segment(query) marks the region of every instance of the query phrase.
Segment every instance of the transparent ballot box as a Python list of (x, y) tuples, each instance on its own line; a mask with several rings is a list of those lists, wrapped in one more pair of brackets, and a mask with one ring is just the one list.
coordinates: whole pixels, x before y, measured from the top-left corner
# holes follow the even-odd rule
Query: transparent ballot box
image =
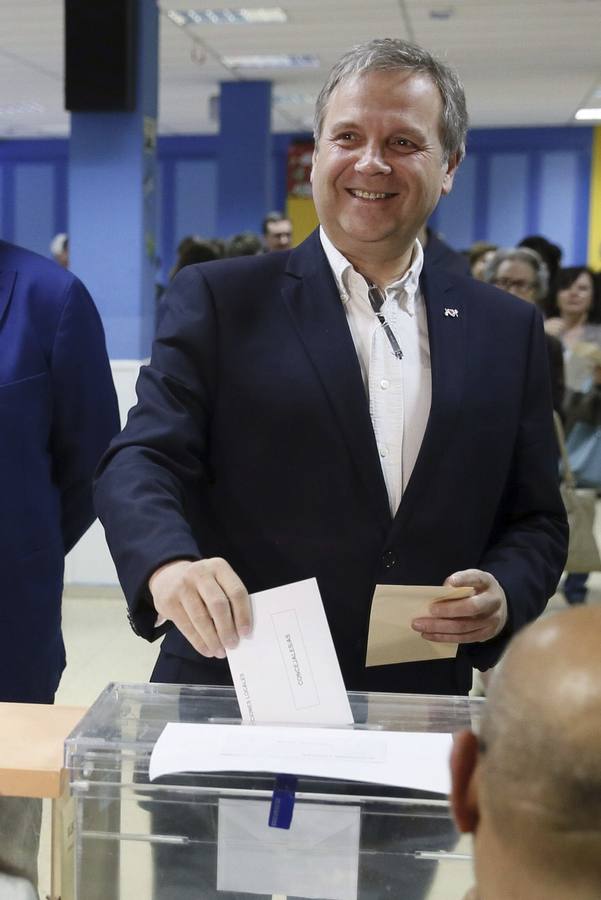
[[(331, 778), (298, 776), (289, 829), (268, 825), (277, 776), (273, 773), (208, 772), (180, 773), (148, 781), (150, 754), (165, 725), (170, 722), (242, 725), (234, 688), (193, 686), (109, 684), (65, 743), (71, 793), (69, 814), (64, 817), (70, 881), (63, 885), (63, 900), (204, 900), (208, 898), (321, 898), (325, 900), (359, 900), (389, 897), (398, 900), (460, 900), (472, 881), (470, 841), (459, 837), (451, 818), (447, 798), (440, 794)], [(482, 701), (461, 697), (349, 693), (356, 729), (450, 733), (477, 724)]]

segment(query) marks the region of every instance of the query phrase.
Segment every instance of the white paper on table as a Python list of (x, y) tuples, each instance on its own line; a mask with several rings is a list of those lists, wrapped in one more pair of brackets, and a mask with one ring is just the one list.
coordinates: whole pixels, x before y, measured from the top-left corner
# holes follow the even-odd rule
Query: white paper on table
[(383, 784), (448, 794), (450, 790), (449, 765), (452, 738), (451, 734), (398, 732), (347, 729), (313, 728), (298, 726), (247, 726), (214, 724), (168, 723), (156, 743), (151, 755), (149, 770), (150, 781), (163, 775), (185, 772), (233, 771), (286, 773)]
[(316, 579), (313, 578), (251, 595), (253, 630), (249, 638), (241, 640), (237, 648), (226, 651), (243, 721), (250, 723), (296, 723), (336, 725), (353, 723), (353, 718)]
[(269, 800), (244, 800), (219, 798), (218, 815), (217, 890), (223, 891), (316, 898), (323, 900), (357, 900), (360, 827), (360, 807), (296, 802), (290, 830), (268, 826), (270, 804)]

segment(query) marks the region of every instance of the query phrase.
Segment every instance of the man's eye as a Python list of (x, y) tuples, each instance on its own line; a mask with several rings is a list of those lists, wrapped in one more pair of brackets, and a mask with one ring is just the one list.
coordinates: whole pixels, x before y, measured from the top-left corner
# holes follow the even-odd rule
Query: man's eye
[(401, 137), (395, 137), (391, 143), (396, 146), (401, 146), (399, 147), (411, 149), (415, 146), (411, 140)]
[(355, 134), (351, 132), (343, 132), (338, 135), (337, 138), (338, 141), (347, 142), (352, 142), (355, 138)]

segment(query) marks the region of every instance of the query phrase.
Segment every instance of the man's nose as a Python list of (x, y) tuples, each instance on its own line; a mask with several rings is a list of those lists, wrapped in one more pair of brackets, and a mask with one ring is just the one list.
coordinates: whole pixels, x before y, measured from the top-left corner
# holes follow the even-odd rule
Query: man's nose
[(389, 174), (392, 170), (390, 165), (384, 160), (380, 148), (376, 145), (367, 145), (364, 149), (360, 157), (355, 164), (356, 171), (362, 174)]

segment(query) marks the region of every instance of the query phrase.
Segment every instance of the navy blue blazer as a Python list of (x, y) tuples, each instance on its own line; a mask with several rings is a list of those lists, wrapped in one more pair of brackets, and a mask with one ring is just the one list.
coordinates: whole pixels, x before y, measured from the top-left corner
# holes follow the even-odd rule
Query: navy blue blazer
[(0, 538), (1, 589), (0, 594), (0, 700), (51, 703), (65, 664), (61, 627), (61, 600), (65, 554), (93, 522), (92, 476), (100, 456), (119, 427), (118, 408), (100, 320), (89, 294), (79, 280), (50, 260), (0, 240)]
[[(101, 464), (95, 499), (128, 602), (133, 627), (150, 641), (157, 635), (146, 582), (156, 567), (171, 559), (221, 556), (228, 560), (252, 592), (316, 575), (347, 688), (437, 693), (465, 693), (470, 687), (472, 663), (484, 669), (495, 663), (509, 635), (541, 612), (556, 586), (566, 557), (567, 527), (558, 485), (546, 351), (541, 318), (534, 307), (491, 287), (436, 267), (424, 272), (432, 369), (432, 406), (422, 447), (396, 516), (391, 516), (357, 355), (330, 268), (316, 232), (295, 250), (191, 266), (181, 271), (167, 293), (167, 305), (149, 366), (141, 370), (137, 388), (139, 402)], [(364, 667), (370, 604), (375, 583), (438, 584), (454, 571), (471, 566), (490, 571), (507, 591), (510, 619), (503, 635), (489, 642), (462, 646), (457, 659), (371, 668)], [(160, 652), (198, 661), (199, 677), (208, 682), (226, 680), (224, 661), (201, 659), (177, 629), (170, 628)]]

